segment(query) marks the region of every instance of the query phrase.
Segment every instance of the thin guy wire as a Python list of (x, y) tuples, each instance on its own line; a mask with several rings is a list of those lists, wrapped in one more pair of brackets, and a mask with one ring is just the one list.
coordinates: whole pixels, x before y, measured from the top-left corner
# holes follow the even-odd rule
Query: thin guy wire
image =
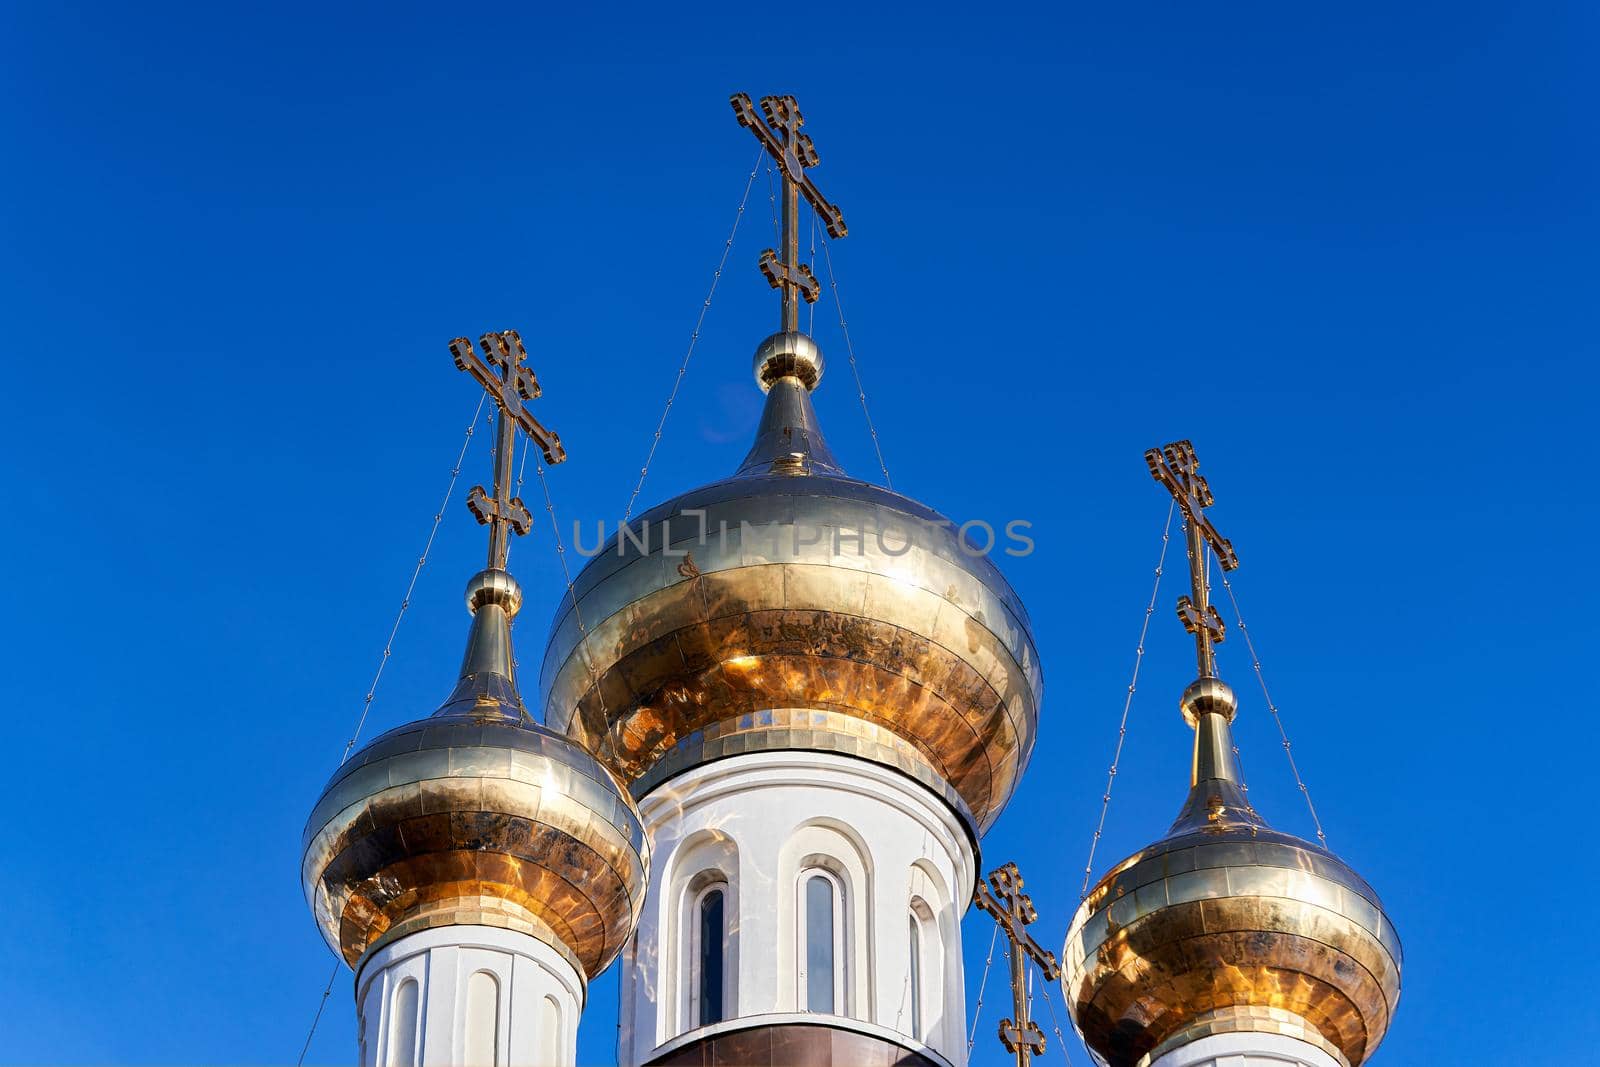
[(1270, 694), (1253, 641), (1243, 619), (1235, 593), (1228, 578), (1224, 574), (1222, 583), (1233, 607), (1238, 627), (1245, 640), (1263, 696), (1280, 734), (1281, 743), (1291, 768), (1297, 786), (1305, 800), (1321, 846), (1326, 850), (1328, 846), (1327, 839), (1307, 786), (1302, 778), (1292, 752), (1292, 747), (1281, 718), (1280, 713)]
[(992, 934), (984, 969), (980, 982), (976, 1005), (974, 1009), (967, 1045), (967, 1053), (969, 1060), (974, 1047), (977, 1029), (981, 1016), (985, 988), (992, 964), (994, 951), (1000, 925), (996, 923)]
[[(817, 238), (818, 219), (814, 209), (811, 213), (811, 231), (810, 235), (809, 264), (814, 279), (815, 269)], [(815, 336), (815, 328), (816, 302), (813, 300), (808, 303), (808, 322), (807, 335)]]
[(302, 1067), (310, 1045), (339, 972), (340, 964), (336, 962), (326, 987), (322, 995), (309, 1032), (297, 1061), (296, 1067)]
[[(571, 600), (575, 621), (581, 635), (587, 635), (587, 628), (583, 619), (572, 576), (565, 552), (565, 548), (543, 464), (536, 460), (536, 473), (539, 479), (547, 510), (551, 523), (558, 560), (561, 566), (568, 596)], [(621, 720), (611, 717), (604, 696), (596, 687), (596, 694), (600, 703), (602, 715), (611, 725), (608, 729), (613, 732), (620, 729)], [(591, 685), (597, 685), (598, 676), (593, 664), (588, 664)], [(543, 709), (541, 709), (541, 722), (543, 717)]]
[(348, 759), (360, 735), (374, 700), (376, 689), (392, 653), (393, 643), (410, 603), (410, 599), (421, 571), (425, 565), (447, 506), (452, 496), (479, 417), (487, 398), (486, 394), (481, 396), (471, 422), (465, 432), (463, 444), (450, 474), (450, 478), (442, 501), (434, 516), (423, 550), (417, 561), (385, 645), (355, 728), (345, 746), (339, 762), (341, 768)]
[(703, 302), (685, 354), (654, 434), (646, 460), (625, 511), (623, 525), (627, 524), (642, 488), (661, 439), (664, 426), (681, 385), (699, 338), (705, 317), (710, 307), (747, 204), (749, 194), (760, 169), (760, 161), (765, 152), (765, 148), (758, 148), (758, 154), (747, 181), (736, 215), (713, 277), (707, 296)]
[[(533, 441), (531, 437), (525, 439), (521, 459), (519, 465), (513, 496), (519, 498), (524, 485), (526, 464), (529, 452), (533, 445)], [(507, 544), (507, 562), (509, 567), (510, 551), (514, 546), (515, 538), (509, 538)]]
[(848, 359), (860, 401), (884, 479), (886, 487), (892, 489), (892, 481), (885, 463), (878, 435), (870, 415), (867, 399), (862, 384), (835, 275), (831, 261), (830, 243), (824, 234), (821, 239), (830, 285), (838, 313), (841, 329), (847, 348)]
[(1086, 861), (1082, 886), (1080, 892), (1080, 901), (1086, 898), (1092, 874), (1094, 858), (1105, 826), (1114, 783), (1125, 741), (1129, 715), (1145, 653), (1145, 642), (1159, 592), (1170, 541), (1170, 529), (1176, 505), (1175, 501), (1170, 504), (1163, 532), (1160, 552), (1155, 570), (1152, 592), (1144, 616), (1136, 648), (1136, 657), (1125, 698), (1113, 760), (1108, 772), (1106, 787), (1102, 797), (1102, 807)]
[(586, 634), (586, 627), (583, 621), (570, 570), (565, 554), (565, 547), (560, 534), (559, 525), (547, 481), (543, 464), (536, 462), (536, 473), (540, 482), (555, 539), (555, 546), (565, 581), (567, 592), (573, 605), (575, 620), (580, 632)]
[(1040, 986), (1052, 1018), (1052, 1026), (1058, 1040), (1058, 1045), (1061, 1049), (1062, 1055), (1068, 1066), (1072, 1067), (1072, 1060), (1067, 1050), (1067, 1043), (1059, 1024), (1059, 1020), (1049, 993), (1047, 982), (1041, 982)]
[(769, 188), (769, 212), (774, 234), (774, 246), (782, 244), (781, 230), (776, 199), (776, 185), (774, 179), (774, 167), (770, 158), (766, 164), (766, 175)]
[[(339, 767), (346, 762), (363, 729), (385, 667), (392, 654), (393, 643), (410, 603), (410, 598), (433, 545), (439, 527), (458, 480), (465, 457), (488, 395), (482, 394), (464, 435), (463, 445), (453, 466), (443, 499), (433, 519), (423, 550), (417, 561), (387, 640), (356, 726), (341, 755)], [(297, 1060), (297, 1067), (302, 1067), (342, 964), (336, 961), (321, 997), (306, 1039)]]

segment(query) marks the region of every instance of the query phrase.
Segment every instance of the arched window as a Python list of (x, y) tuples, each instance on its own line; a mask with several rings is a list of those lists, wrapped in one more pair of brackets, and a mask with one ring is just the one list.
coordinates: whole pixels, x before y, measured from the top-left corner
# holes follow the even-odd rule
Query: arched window
[(690, 928), (689, 981), (690, 1002), (689, 1012), (690, 1026), (703, 1026), (722, 1021), (725, 1014), (727, 903), (726, 884), (714, 883), (695, 896), (687, 917)]
[(945, 949), (936, 912), (924, 895), (934, 893), (935, 887), (925, 878), (913, 873), (913, 894), (908, 911), (907, 1012), (902, 1018), (909, 1022), (906, 1032), (915, 1039), (939, 1048), (946, 1038), (945, 1021)]
[(847, 966), (843, 885), (835, 874), (819, 868), (812, 868), (802, 872), (800, 883), (800, 943), (803, 950), (797, 954), (800, 964), (798, 988), (801, 1010), (829, 1014), (848, 1014), (845, 999)]

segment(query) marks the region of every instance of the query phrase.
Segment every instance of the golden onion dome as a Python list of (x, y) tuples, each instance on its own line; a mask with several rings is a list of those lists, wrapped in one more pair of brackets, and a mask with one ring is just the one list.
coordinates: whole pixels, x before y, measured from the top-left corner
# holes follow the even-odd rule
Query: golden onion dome
[(1340, 1062), (1357, 1067), (1370, 1057), (1388, 1028), (1399, 999), (1402, 953), (1398, 936), (1373, 889), (1347, 865), (1323, 848), (1273, 829), (1248, 805), (1240, 786), (1229, 727), (1237, 706), (1232, 691), (1217, 678), (1202, 678), (1189, 687), (1182, 700), (1183, 715), (1197, 731), (1191, 791), (1168, 835), (1113, 867), (1077, 910), (1063, 949), (1063, 983), (1077, 1028), (1100, 1062), (1116, 1067), (1144, 1067), (1172, 1049), (1216, 1032), (1248, 1031), (1284, 1034), (1317, 1046)]
[(356, 753), (331, 778), (305, 827), (302, 872), (305, 891), (326, 940), (353, 968), (371, 948), (421, 930), (444, 925), (485, 925), (523, 931), (550, 945), (581, 973), (593, 978), (612, 961), (636, 926), (648, 877), (648, 844), (636, 806), (610, 772), (573, 741), (530, 720), (514, 681), (509, 624), (521, 605), (522, 591), (507, 572), (493, 568), (476, 575), (466, 591), (473, 622), (458, 685), (435, 715), (384, 733)]
[(896, 767), (942, 794), (975, 834), (988, 829), (1014, 790), (1032, 750), (1043, 680), (1027, 613), (988, 553), (1001, 549), (904, 495), (846, 476), (823, 439), (809, 395), (822, 377), (823, 359), (811, 337), (793, 332), (770, 336), (756, 351), (756, 379), (768, 396), (754, 445), (734, 475), (667, 501), (634, 520), (587, 564), (554, 620), (541, 675), (545, 720), (594, 751), (641, 797), (670, 777), (716, 758), (760, 750), (801, 749), (843, 753)]

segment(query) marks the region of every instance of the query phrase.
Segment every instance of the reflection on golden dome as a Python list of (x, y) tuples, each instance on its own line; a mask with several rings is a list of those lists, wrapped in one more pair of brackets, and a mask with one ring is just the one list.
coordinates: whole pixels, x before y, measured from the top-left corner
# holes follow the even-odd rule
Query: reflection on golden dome
[(1384, 1037), (1400, 995), (1401, 944), (1374, 890), (1336, 856), (1304, 840), (1271, 829), (1247, 803), (1238, 784), (1229, 724), (1235, 706), (1230, 689), (1208, 677), (1184, 694), (1183, 713), (1197, 728), (1193, 784), (1181, 813), (1166, 837), (1115, 866), (1088, 895), (1075, 916), (1063, 950), (1064, 982), (1072, 1014), (1085, 1041), (1102, 1061), (1115, 1067), (1142, 1067), (1172, 1048), (1212, 1033), (1243, 1030), (1286, 1034), (1311, 1043), (1348, 1065), (1363, 1064)]
[(474, 620), (458, 687), (434, 715), (383, 734), (359, 751), (335, 773), (307, 822), (302, 870), (306, 893), (328, 944), (353, 967), (374, 945), (435, 926), (469, 924), (519, 929), (550, 945), (591, 978), (610, 964), (636, 925), (648, 874), (648, 845), (636, 807), (614, 777), (580, 746), (530, 720), (512, 678), (509, 624), (521, 602), (521, 590), (506, 572), (494, 569), (475, 576), (467, 589)]
[(591, 749), (641, 796), (673, 774), (719, 757), (766, 749), (822, 750), (857, 756), (898, 768), (942, 795), (977, 833), (990, 826), (1015, 788), (1033, 747), (1042, 680), (1027, 614), (990, 556), (964, 544), (952, 522), (903, 495), (845, 476), (823, 440), (809, 396), (823, 365), (814, 343), (802, 334), (776, 334), (758, 349), (757, 379), (769, 395), (754, 446), (733, 477), (690, 492), (644, 513), (588, 563), (554, 621), (542, 671), (545, 720)]

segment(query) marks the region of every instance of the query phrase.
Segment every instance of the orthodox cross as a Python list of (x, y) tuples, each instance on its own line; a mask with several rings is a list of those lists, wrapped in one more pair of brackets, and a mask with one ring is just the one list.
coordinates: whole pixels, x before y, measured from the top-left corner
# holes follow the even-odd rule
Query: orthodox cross
[(1010, 942), (1009, 954), (1015, 1019), (1003, 1019), (999, 1025), (999, 1037), (1006, 1050), (1015, 1055), (1018, 1067), (1026, 1067), (1032, 1055), (1042, 1055), (1046, 1047), (1045, 1034), (1029, 1017), (1024, 953), (1038, 965), (1046, 980), (1056, 980), (1060, 972), (1055, 953), (1042, 948), (1024, 928), (1038, 919), (1030, 896), (1022, 892), (1023, 881), (1016, 863), (1007, 863), (991, 873), (987, 881), (978, 883), (975, 901), (978, 908), (992, 916)]
[(811, 137), (799, 131), (804, 121), (794, 96), (764, 96), (760, 104), (765, 120), (758, 116), (747, 93), (735, 93), (730, 100), (739, 125), (749, 129), (779, 165), (783, 181), (783, 204), (781, 234), (782, 255), (769, 248), (762, 252), (759, 264), (771, 287), (782, 291), (781, 331), (798, 332), (798, 298), (803, 297), (809, 304), (816, 301), (820, 289), (810, 267), (799, 262), (799, 198), (802, 194), (824, 224), (830, 237), (844, 238), (848, 232), (841, 211), (822, 195), (805, 171), (820, 162)]
[(1213, 497), (1205, 478), (1198, 473), (1200, 464), (1191, 441), (1184, 440), (1146, 451), (1145, 458), (1153, 477), (1169, 491), (1184, 515), (1191, 582), (1191, 595), (1178, 598), (1178, 614), (1186, 630), (1195, 637), (1199, 672), (1202, 677), (1216, 677), (1215, 645), (1223, 641), (1225, 633), (1224, 621), (1209, 600), (1209, 585), (1203, 550), (1209, 545), (1224, 572), (1236, 569), (1239, 562), (1230, 541), (1223, 538), (1202, 511), (1213, 504)]
[(527, 354), (517, 331), (509, 330), (499, 333), (485, 333), (480, 339), (481, 359), (465, 336), (449, 343), (456, 367), (472, 375), (498, 406), (493, 493), (487, 493), (482, 485), (475, 485), (468, 494), (467, 506), (481, 525), (490, 525), (489, 569), (505, 569), (511, 533), (524, 536), (531, 527), (531, 516), (520, 497), (512, 496), (512, 464), (516, 435), (519, 428), (542, 450), (545, 461), (553, 465), (564, 461), (567, 456), (557, 433), (546, 428), (528, 412), (523, 402), (538, 398), (543, 393), (535, 375), (524, 363)]

